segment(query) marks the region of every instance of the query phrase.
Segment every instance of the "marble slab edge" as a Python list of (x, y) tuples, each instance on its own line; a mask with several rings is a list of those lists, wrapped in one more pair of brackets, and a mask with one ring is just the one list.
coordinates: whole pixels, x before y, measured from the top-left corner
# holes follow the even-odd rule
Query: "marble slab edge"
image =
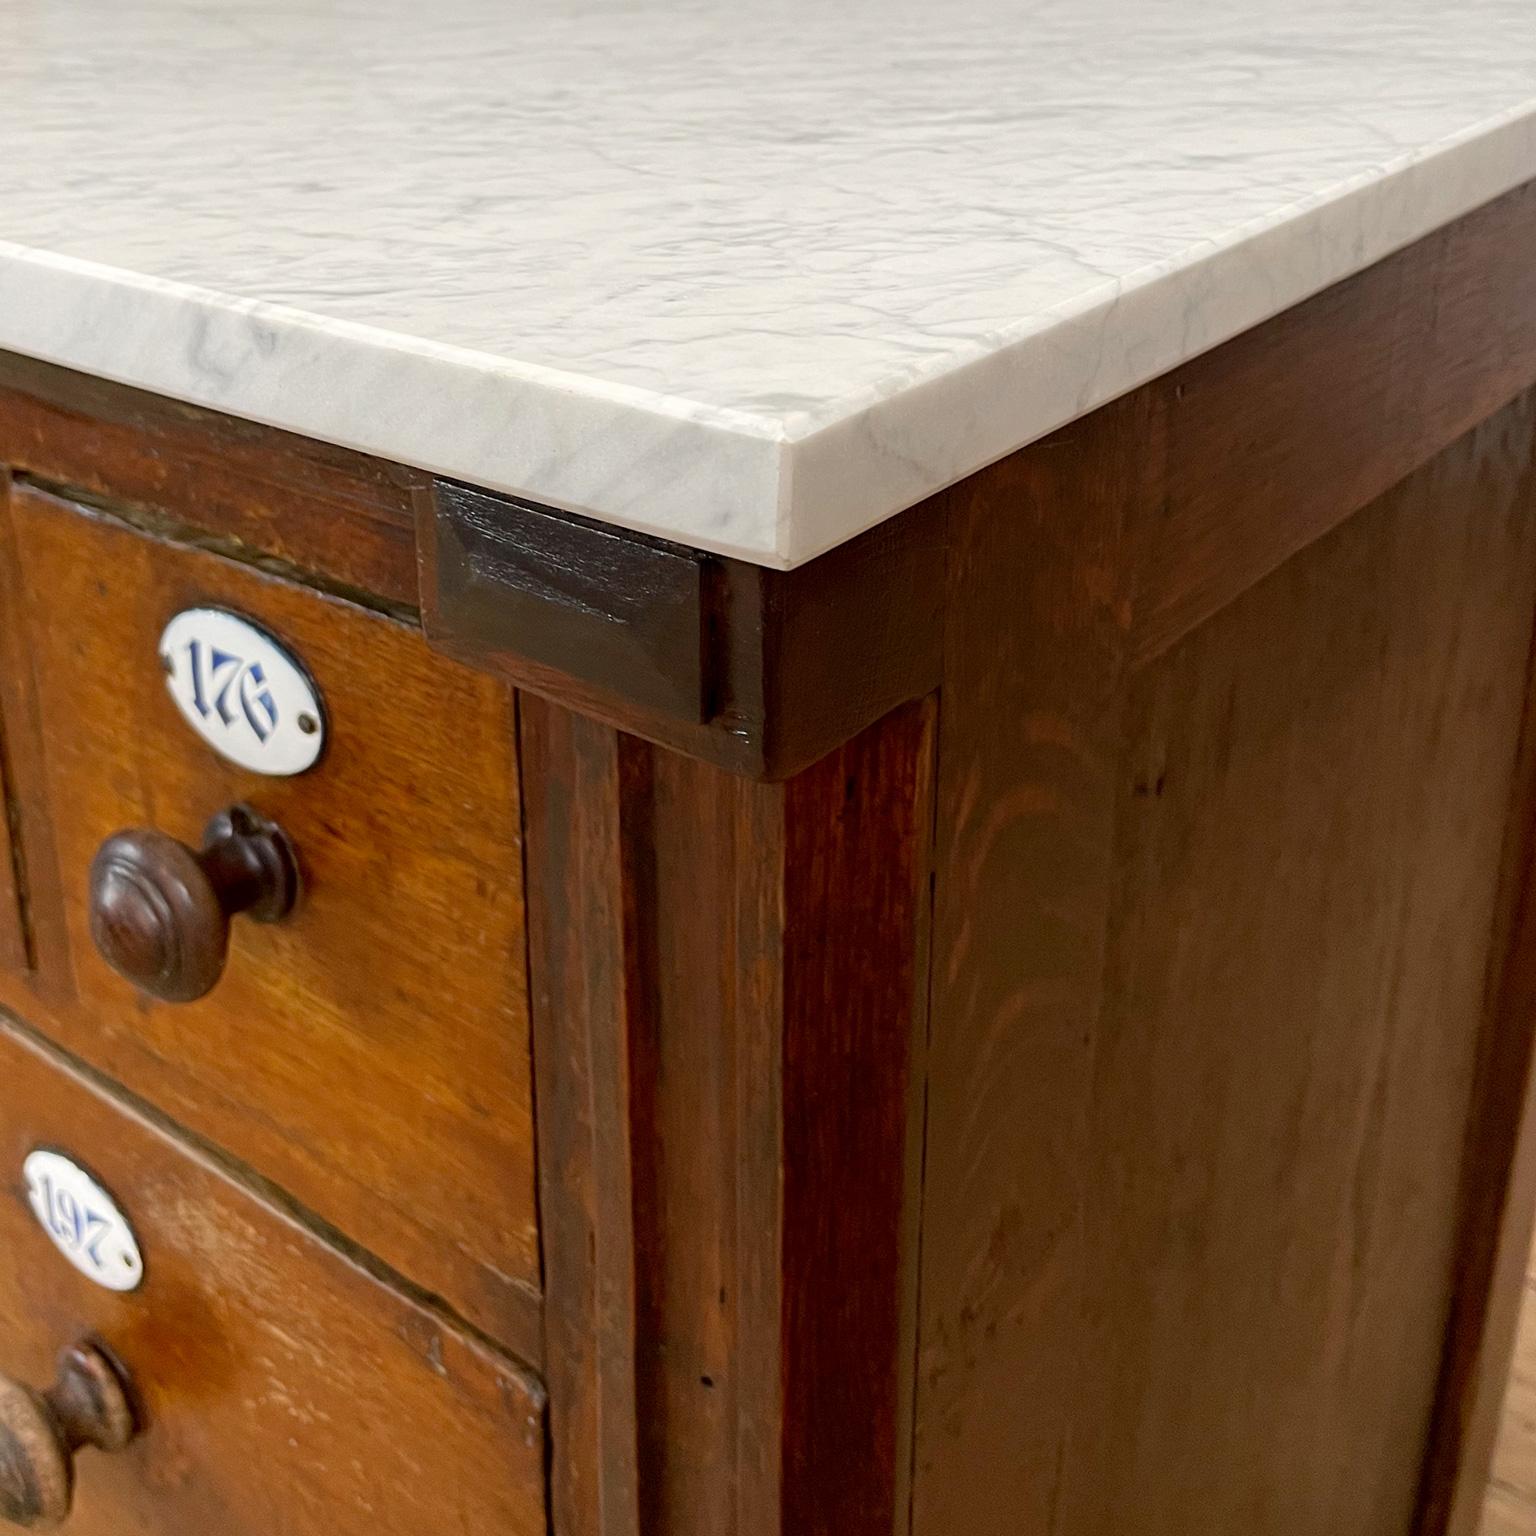
[(922, 499), (1536, 177), (1536, 100), (1113, 283), (1101, 284), (971, 348), (817, 411), (770, 420), (130, 272), (0, 241), (0, 348), (694, 546), (782, 569), (803, 563)]

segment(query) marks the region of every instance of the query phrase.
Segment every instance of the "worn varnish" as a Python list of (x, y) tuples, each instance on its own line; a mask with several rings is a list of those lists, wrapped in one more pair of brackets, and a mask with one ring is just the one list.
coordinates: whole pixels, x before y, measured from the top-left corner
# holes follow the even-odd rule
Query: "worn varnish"
[(995, 468), (986, 488), (973, 484), (951, 492), (951, 585), (968, 599), (952, 606), (940, 720), (934, 952), (913, 1531), (935, 1536), (962, 1520), (978, 1536), (1050, 1531), (1082, 1340), (1077, 1331), (1093, 1035), (1101, 1001), (1105, 930), (1113, 881), (1113, 819), (1130, 614), (1126, 555), (1143, 501), (1141, 474), (1157, 462), (1162, 422), (1152, 395), (1137, 395)]
[(557, 1530), (589, 1536), (637, 1530), (696, 1536), (890, 1532), (907, 1500), (903, 1424), (910, 1395), (912, 1240), (905, 1216), (915, 1196), (914, 1142), (925, 1024), (924, 910), (930, 829), (931, 710), (920, 702), (897, 712), (786, 785), (760, 786), (652, 749), (538, 701), (524, 700), (522, 721), (531, 861), (541, 877), (529, 895), (550, 1335)]
[(1095, 1038), (1082, 1313), (1107, 1331), (1085, 1381), (1059, 1495), (1062, 1531), (1118, 1531), (1132, 1509), (1146, 1534), (1196, 1529), (1389, 1535), (1410, 1529), (1433, 1404), (1456, 1255), (1456, 1220), (1504, 821), (1522, 707), (1536, 583), (1536, 401), (1480, 430), (1225, 611), (1135, 682), (1121, 780), (1107, 1003)]
[(1536, 270), (1526, 258), (1536, 234), (1536, 186), (1526, 186), (1146, 387), (1167, 402), (1169, 443), (1158, 514), (1146, 525), (1144, 552), (1138, 564), (1134, 644), (1137, 657), (1155, 655), (1233, 600), (1259, 579), (1536, 382)]
[[(537, 1359), (539, 1263), (535, 1214), (520, 833), (513, 700), (504, 686), (431, 654), (413, 629), (215, 556), (174, 546), (20, 485), (9, 503), (26, 587), (20, 597), (29, 674), (41, 699), (38, 777), (19, 786), (48, 815), (69, 956), (53, 955), (54, 995), (37, 1021), (73, 1050), (260, 1170), (317, 1213), (525, 1354)], [(88, 873), (101, 841), (124, 828), (150, 826), (197, 847), (210, 815), (242, 800), (280, 823), (297, 847), (306, 889), (298, 911), (278, 926), (235, 921), (225, 974), (202, 1001), (163, 1005), (137, 992), (96, 954), (89, 934)], [(163, 624), (183, 607), (223, 604), (266, 624), (310, 667), (330, 712), (327, 751), (313, 770), (293, 779), (262, 778), (219, 759), (182, 720), (164, 687), (156, 648)]]
[(1466, 1128), (1454, 1293), (1431, 1441), (1420, 1484), (1420, 1529), (1469, 1536), (1477, 1527), (1482, 1503), (1478, 1474), (1491, 1455), (1521, 1300), (1529, 1244), (1536, 1215), (1536, 1094), (1532, 1088), (1536, 1057), (1536, 767), (1536, 651), (1528, 667), (1519, 761), (1506, 826), (1487, 991), (1486, 1018), (1479, 1045), (1473, 1107)]
[[(0, 1371), (38, 1385), (52, 1381), (58, 1349), (89, 1333), (100, 1337), (129, 1370), (139, 1399), (142, 1434), (113, 1457), (82, 1452), (75, 1511), (67, 1528), (80, 1536), (268, 1536), (277, 1531), (325, 1532), (329, 1536), (416, 1536), (447, 1530), (545, 1536), (543, 1396), (535, 1381), (432, 1310), (399, 1294), (133, 1111), (120, 1107), (9, 1026), (0, 1025), (0, 1077), (7, 1099), (0, 1125), (0, 1157), (7, 1172), (0, 1207)], [(22, 1160), (39, 1143), (64, 1148), (88, 1162), (134, 1225), (147, 1264), (142, 1288), (126, 1296), (102, 1290), (70, 1268), (36, 1223), (19, 1178)]]
[(413, 493), (427, 478), (417, 471), (10, 354), (0, 353), (0, 462), (43, 481), (112, 500), (159, 529), (182, 539), (212, 538), (231, 552), (408, 609), (415, 604), (417, 591)]
[[(989, 1533), (1404, 1532), (1412, 1523), (1456, 1261), (1455, 1233), (1506, 805), (1511, 791), (1536, 590), (1536, 401), (1527, 398), (1280, 570), (1133, 679), (1117, 667), (1114, 543), (1069, 551), (1071, 588), (1036, 588), (1034, 612), (1060, 626), (1058, 665), (977, 670), (976, 694), (945, 693), (935, 1006), (918, 1423), (916, 1531)], [(1091, 428), (1054, 449), (1080, 486), (1078, 506), (1132, 506)], [(1090, 612), (1102, 598), (1101, 641), (1071, 634), (1061, 618)], [(1056, 698), (1069, 653), (1082, 680)], [(1025, 482), (1018, 491), (1025, 517), (1040, 492)]]

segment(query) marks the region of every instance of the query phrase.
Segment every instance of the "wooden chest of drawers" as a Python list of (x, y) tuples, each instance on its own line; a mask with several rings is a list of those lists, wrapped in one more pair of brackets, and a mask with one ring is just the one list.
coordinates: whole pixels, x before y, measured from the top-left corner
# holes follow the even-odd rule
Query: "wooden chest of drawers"
[[(61, 1511), (78, 1450), (72, 1527), (91, 1536), (535, 1536), (1430, 1536), (1469, 1528), (1530, 1222), (1534, 807), (1530, 646), (1536, 610), (1536, 195), (1521, 191), (793, 572), (776, 572), (614, 529), (15, 358), (0, 358), (0, 1188), (0, 1509), (41, 1523)], [(250, 622), (313, 687), (325, 747), (306, 771), (275, 777), (220, 756), (175, 705), (158, 648), (172, 618), (208, 609)], [(40, 1221), (24, 1167), (38, 1150), (63, 1156), (133, 1234), (144, 1277), (128, 1292), (97, 1284), (76, 1262), (92, 1215), (76, 1198)], [(255, 836), (295, 862), (298, 896), (261, 907), (278, 875), (242, 862)]]

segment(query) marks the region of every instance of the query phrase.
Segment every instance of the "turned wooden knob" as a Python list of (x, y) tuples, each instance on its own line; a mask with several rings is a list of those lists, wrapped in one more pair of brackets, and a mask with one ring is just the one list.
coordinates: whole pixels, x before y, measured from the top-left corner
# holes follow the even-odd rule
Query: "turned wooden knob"
[(90, 925), (95, 946), (110, 966), (143, 990), (167, 1002), (186, 1002), (204, 996), (220, 978), (227, 957), (230, 917), (243, 911), (259, 922), (279, 921), (292, 909), (299, 891), (298, 864), (290, 841), (280, 828), (244, 805), (220, 812), (209, 824), (199, 852), (154, 829), (134, 829), (116, 833), (101, 844), (90, 871)]
[(41, 1392), (0, 1376), (0, 1520), (25, 1528), (50, 1529), (59, 1525), (69, 1513), (74, 1493), (74, 1453), (86, 1444), (111, 1453), (123, 1449), (135, 1435), (135, 1421), (129, 1393), (117, 1366), (99, 1346), (85, 1341), (63, 1352), (55, 1385)]

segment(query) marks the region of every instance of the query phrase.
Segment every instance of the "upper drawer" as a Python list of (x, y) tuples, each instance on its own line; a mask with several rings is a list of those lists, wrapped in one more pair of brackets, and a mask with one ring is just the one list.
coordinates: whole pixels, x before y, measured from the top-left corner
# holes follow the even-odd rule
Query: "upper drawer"
[[(57, 1352), (88, 1336), (99, 1339), (128, 1372), (138, 1395), (142, 1433), (118, 1454), (79, 1453), (77, 1505), (65, 1528), (75, 1536), (259, 1536), (324, 1532), (328, 1536), (438, 1536), (451, 1532), (539, 1536), (545, 1531), (543, 1400), (539, 1383), (417, 1302), (372, 1277), (164, 1134), (118, 1107), (0, 1023), (0, 1077), (7, 1100), (0, 1124), (0, 1372), (37, 1390), (52, 1382)], [(64, 1152), (100, 1184), (130, 1226), (142, 1258), (142, 1283), (120, 1295), (79, 1274), (49, 1240), (30, 1208), (23, 1163), (38, 1148)], [(83, 1229), (102, 1262), (124, 1253), (101, 1247), (102, 1213), (61, 1187), (48, 1206), (66, 1235)], [(0, 1482), (14, 1487), (19, 1469), (0, 1456)]]
[[(351, 1237), (521, 1351), (536, 1350), (538, 1272), (514, 702), (510, 689), (430, 652), (415, 628), (212, 554), (172, 544), (20, 485), (10, 497), (22, 581), (23, 649), (30, 660), (41, 753), (36, 755), (72, 963), (73, 989), (42, 1021), (73, 1051), (249, 1163)], [(267, 926), (236, 916), (223, 977), (202, 1000), (167, 1005), (135, 991), (97, 956), (90, 935), (88, 872), (100, 843), (123, 828), (152, 827), (196, 849), (213, 814), (241, 801), (278, 823), (293, 840), (303, 874), (303, 899), (287, 921)], [(328, 732), (320, 761), (294, 778), (265, 777), (223, 760), (189, 727), (167, 692), (157, 647), (171, 616), (201, 605), (235, 610), (271, 632), (307, 669), (323, 698)]]

